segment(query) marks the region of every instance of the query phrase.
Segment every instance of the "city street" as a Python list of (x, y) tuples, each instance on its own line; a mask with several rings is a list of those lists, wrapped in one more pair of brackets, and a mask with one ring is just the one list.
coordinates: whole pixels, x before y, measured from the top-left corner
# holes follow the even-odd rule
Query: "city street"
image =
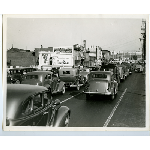
[(79, 92), (75, 89), (66, 89), (66, 93), (63, 96), (59, 95), (55, 95), (54, 98), (55, 99), (57, 98), (61, 100), (62, 104), (63, 105), (68, 106), (71, 110), (71, 117), (69, 125), (69, 127), (145, 127), (145, 117), (146, 105), (145, 84), (145, 77), (146, 76), (141, 73), (134, 73), (133, 71), (132, 75), (129, 75), (127, 79), (120, 84), (118, 93), (114, 100), (110, 100), (110, 98), (106, 96), (92, 96), (90, 100), (86, 100), (85, 94), (83, 94), (84, 87), (82, 87)]

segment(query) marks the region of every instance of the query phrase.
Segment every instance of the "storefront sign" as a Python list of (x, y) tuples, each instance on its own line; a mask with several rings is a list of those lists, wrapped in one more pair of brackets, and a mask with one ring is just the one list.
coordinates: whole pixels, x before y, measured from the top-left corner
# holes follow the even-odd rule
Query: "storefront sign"
[(53, 50), (53, 52), (58, 53), (73, 53), (73, 47), (54, 47)]

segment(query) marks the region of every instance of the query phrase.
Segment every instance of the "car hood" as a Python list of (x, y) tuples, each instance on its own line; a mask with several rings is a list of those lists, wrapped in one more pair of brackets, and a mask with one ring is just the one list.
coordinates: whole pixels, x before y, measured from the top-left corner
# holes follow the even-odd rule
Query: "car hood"
[(90, 81), (89, 91), (92, 92), (100, 92), (101, 93), (106, 92), (106, 91), (108, 88), (108, 80), (99, 80), (95, 81)]
[(25, 79), (27, 80), (23, 80), (22, 83), (23, 84), (37, 85), (42, 85), (42, 82), (40, 80), (36, 79)]

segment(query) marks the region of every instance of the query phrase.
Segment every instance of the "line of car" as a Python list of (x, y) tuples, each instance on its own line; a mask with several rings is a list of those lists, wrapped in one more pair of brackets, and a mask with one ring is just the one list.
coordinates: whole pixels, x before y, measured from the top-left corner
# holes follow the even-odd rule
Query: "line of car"
[(115, 97), (116, 94), (117, 96), (119, 84), (129, 76), (129, 74), (132, 74), (132, 70), (133, 71), (130, 65), (125, 63), (119, 64), (113, 64), (109, 63), (111, 64), (102, 65), (101, 68), (96, 71), (92, 71), (89, 75), (89, 78), (88, 83), (85, 87), (84, 94), (86, 94), (86, 100), (89, 100), (92, 94), (93, 95), (106, 95), (110, 96), (110, 98), (112, 101)]
[(38, 71), (34, 69), (28, 68), (22, 68), (10, 69), (10, 73), (7, 77), (7, 92), (6, 111), (7, 109), (6, 118), (6, 126), (41, 126), (60, 127), (64, 127), (69, 125), (71, 110), (66, 106), (62, 106), (59, 99), (53, 100), (53, 95), (59, 93), (64, 95), (67, 87), (72, 88), (76, 88), (76, 90), (80, 90), (80, 86), (84, 86), (84, 94), (86, 94), (86, 100), (90, 99), (91, 95), (97, 94), (104, 95), (109, 95), (111, 99), (114, 99), (118, 91), (118, 87), (120, 83), (120, 80), (125, 80), (128, 75), (132, 73), (133, 69), (125, 64), (120, 65), (112, 64), (107, 64), (100, 67), (73, 68), (64, 68), (58, 69), (54, 71), (41, 71), (43, 70)]

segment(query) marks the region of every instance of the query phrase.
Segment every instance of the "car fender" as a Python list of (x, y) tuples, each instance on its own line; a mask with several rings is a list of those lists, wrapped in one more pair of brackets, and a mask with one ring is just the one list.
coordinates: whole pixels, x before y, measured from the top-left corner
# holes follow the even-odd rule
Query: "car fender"
[(43, 87), (50, 88), (51, 88), (51, 85), (47, 83), (43, 85), (45, 86)]
[(60, 92), (65, 84), (66, 83), (62, 81), (59, 83), (58, 89), (55, 89), (58, 90), (59, 89)]
[(53, 127), (59, 127), (59, 125), (61, 121), (61, 120), (66, 113), (69, 113), (69, 117), (71, 112), (70, 109), (66, 106), (61, 106), (58, 110), (57, 108), (54, 118)]

